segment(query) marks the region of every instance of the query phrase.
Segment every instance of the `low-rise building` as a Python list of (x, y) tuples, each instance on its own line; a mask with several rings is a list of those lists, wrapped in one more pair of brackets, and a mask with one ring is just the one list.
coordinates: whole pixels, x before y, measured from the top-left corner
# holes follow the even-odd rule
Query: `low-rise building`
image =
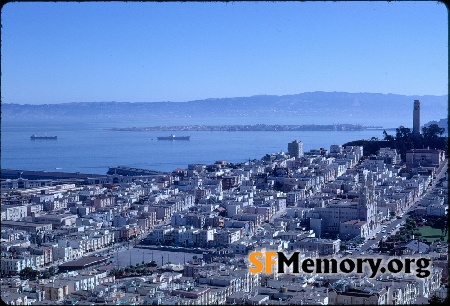
[(355, 289), (346, 289), (345, 291), (329, 290), (329, 305), (365, 305), (369, 304), (374, 305), (386, 305), (388, 301), (389, 293), (387, 288), (367, 290)]
[(348, 240), (352, 239), (356, 237), (360, 237), (366, 239), (369, 237), (370, 233), (368, 226), (366, 221), (354, 220), (350, 220), (344, 222), (340, 224), (339, 234), (339, 238), (342, 240)]
[(338, 239), (334, 240), (330, 239), (312, 238), (305, 238), (299, 241), (289, 242), (289, 250), (296, 250), (317, 251), (319, 255), (332, 255), (338, 253), (340, 249), (340, 245), (341, 241)]

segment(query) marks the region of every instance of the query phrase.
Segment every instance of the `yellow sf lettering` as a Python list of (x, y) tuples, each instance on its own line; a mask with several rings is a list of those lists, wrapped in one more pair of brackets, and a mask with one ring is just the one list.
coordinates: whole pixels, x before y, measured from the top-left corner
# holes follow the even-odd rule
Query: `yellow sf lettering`
[(277, 262), (271, 257), (277, 255), (277, 253), (275, 252), (266, 252), (265, 255), (266, 256), (265, 261), (265, 267), (266, 265), (265, 273), (267, 274), (271, 274), (273, 270), (273, 264), (274, 264)]
[(257, 274), (262, 272), (264, 267), (264, 266), (263, 262), (258, 259), (261, 258), (262, 258), (262, 252), (253, 252), (249, 254), (249, 259), (250, 263), (255, 267), (250, 267), (249, 271), (251, 272), (249, 273)]

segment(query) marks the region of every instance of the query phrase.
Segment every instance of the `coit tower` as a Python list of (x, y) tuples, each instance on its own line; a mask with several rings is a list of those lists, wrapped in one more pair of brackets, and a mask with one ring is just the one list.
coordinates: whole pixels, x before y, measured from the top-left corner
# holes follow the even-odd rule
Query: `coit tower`
[(414, 100), (413, 117), (413, 134), (420, 134), (420, 101), (418, 100)]

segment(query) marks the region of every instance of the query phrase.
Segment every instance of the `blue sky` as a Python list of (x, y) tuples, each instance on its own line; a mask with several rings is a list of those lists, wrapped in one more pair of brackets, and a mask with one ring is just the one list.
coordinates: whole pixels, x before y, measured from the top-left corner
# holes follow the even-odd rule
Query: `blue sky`
[(58, 2), (11, 2), (2, 7), (1, 86), (2, 103), (34, 104), (109, 101), (146, 102), (171, 101), (179, 102), (200, 99), (249, 96), (262, 94), (281, 95), (317, 91), (335, 91), (389, 93), (411, 95), (443, 95), (448, 93), (448, 30), (447, 9), (443, 3), (431, 1), (423, 2), (400, 2), (202, 2), (153, 3), (149, 2)]

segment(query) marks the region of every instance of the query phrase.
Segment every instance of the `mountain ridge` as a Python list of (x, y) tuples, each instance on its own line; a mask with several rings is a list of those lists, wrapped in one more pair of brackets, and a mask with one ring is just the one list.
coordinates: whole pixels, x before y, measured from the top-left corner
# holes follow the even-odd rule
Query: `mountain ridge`
[(39, 118), (76, 117), (83, 116), (89, 118), (114, 117), (134, 117), (138, 118), (152, 116), (209, 116), (219, 114), (223, 116), (287, 116), (310, 115), (330, 116), (349, 115), (357, 116), (371, 114), (377, 114), (381, 111), (385, 114), (395, 114), (399, 116), (411, 116), (413, 100), (421, 100), (421, 107), (437, 118), (442, 118), (444, 110), (447, 114), (448, 104), (448, 95), (436, 96), (430, 95), (418, 96), (392, 94), (370, 93), (324, 92), (320, 91), (278, 96), (274, 95), (258, 95), (246, 97), (222, 98), (213, 98), (183, 102), (74, 102), (50, 104), (26, 104), (2, 103), (2, 118)]

